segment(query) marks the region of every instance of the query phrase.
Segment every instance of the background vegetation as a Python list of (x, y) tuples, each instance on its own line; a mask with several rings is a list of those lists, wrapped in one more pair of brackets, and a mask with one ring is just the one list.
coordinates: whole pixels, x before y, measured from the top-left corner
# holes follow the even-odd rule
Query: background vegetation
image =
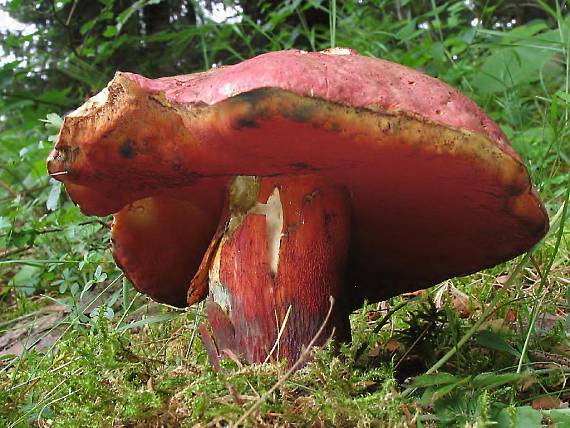
[[(375, 0), (344, 1), (250, 0), (98, 0), (3, 0), (0, 8), (25, 25), (20, 31), (3, 29), (0, 38), (0, 391), (0, 426), (216, 426), (242, 422), (248, 426), (465, 426), (534, 427), (543, 424), (570, 425), (568, 376), (570, 372), (570, 278), (568, 237), (570, 70), (570, 18), (566, 0), (505, 1)], [(364, 307), (352, 316), (354, 341), (336, 356), (327, 349), (319, 351), (310, 365), (290, 377), (281, 365), (243, 366), (239, 361), (226, 360), (220, 373), (211, 370), (200, 341), (196, 339), (196, 322), (201, 319), (201, 307), (180, 311), (158, 305), (137, 294), (115, 266), (110, 255), (108, 219), (86, 218), (69, 201), (58, 182), (47, 179), (45, 161), (63, 115), (102, 88), (116, 70), (132, 71), (153, 77), (204, 70), (214, 65), (230, 64), (267, 51), (292, 48), (319, 50), (335, 45), (351, 47), (365, 54), (395, 61), (421, 70), (454, 85), (485, 108), (503, 128), (525, 160), (551, 216), (551, 232), (534, 250), (516, 260), (468, 277), (454, 279), (424, 292)]]

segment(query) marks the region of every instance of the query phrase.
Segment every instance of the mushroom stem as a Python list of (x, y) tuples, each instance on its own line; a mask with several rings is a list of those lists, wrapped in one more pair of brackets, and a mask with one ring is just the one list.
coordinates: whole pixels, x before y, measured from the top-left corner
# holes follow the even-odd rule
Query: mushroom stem
[(332, 296), (335, 302), (331, 316), (316, 344), (323, 344), (331, 335), (337, 340), (345, 340), (350, 338), (349, 309), (346, 296), (345, 271), (350, 235), (349, 193), (344, 187), (326, 184), (317, 176), (299, 176), (283, 178), (238, 177), (230, 188), (229, 206), (230, 220), (210, 268), (209, 281), (211, 301), (207, 305), (208, 316), (218, 349), (227, 348), (251, 362), (286, 358), (291, 366), (296, 362), (304, 346), (311, 341), (326, 317)]

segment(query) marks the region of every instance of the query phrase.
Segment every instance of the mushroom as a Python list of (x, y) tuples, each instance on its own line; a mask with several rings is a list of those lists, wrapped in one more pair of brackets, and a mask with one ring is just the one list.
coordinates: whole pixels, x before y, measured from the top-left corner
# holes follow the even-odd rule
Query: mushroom
[(284, 357), (292, 364), (325, 321), (333, 296), (334, 303), (319, 344), (332, 335), (339, 340), (350, 339), (349, 313), (365, 300), (376, 301), (436, 284), (448, 278), (472, 273), (518, 256), (538, 242), (548, 229), (548, 218), (521, 160), (499, 128), (477, 105), (443, 82), (398, 64), (359, 55), (352, 50), (339, 48), (316, 53), (293, 50), (265, 54), (238, 64), (189, 75), (150, 79), (131, 73), (117, 73), (106, 89), (66, 117), (48, 164), (50, 175), (64, 182), (70, 196), (87, 215), (115, 215), (112, 231), (115, 258), (138, 290), (159, 301), (178, 306), (194, 303), (209, 295), (207, 311), (217, 348), (226, 348), (250, 361)]

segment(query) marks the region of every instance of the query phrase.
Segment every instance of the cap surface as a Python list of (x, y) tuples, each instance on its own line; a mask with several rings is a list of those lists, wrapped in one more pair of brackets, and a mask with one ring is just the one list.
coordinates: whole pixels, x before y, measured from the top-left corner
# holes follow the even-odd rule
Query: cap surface
[[(151, 196), (165, 196), (196, 202), (206, 217), (218, 219), (227, 183), (236, 175), (277, 176), (316, 174), (335, 184), (346, 186), (351, 196), (351, 236), (349, 264), (355, 299), (378, 300), (408, 290), (426, 287), (449, 277), (468, 274), (516, 256), (534, 245), (548, 229), (547, 215), (530, 183), (526, 168), (501, 131), (478, 106), (445, 83), (400, 65), (363, 56), (344, 50), (326, 53), (287, 51), (268, 53), (233, 66), (217, 68), (204, 73), (151, 80), (131, 73), (118, 73), (105, 91), (66, 118), (48, 168), (64, 182), (71, 196), (86, 213), (101, 215), (117, 212), (129, 203)], [(195, 251), (204, 253), (208, 244), (201, 243)]]

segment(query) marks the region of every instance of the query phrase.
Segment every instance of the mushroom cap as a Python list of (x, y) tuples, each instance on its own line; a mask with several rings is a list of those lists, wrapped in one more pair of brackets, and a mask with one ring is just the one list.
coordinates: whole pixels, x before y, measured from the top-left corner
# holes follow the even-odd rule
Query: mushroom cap
[(131, 73), (118, 73), (105, 90), (66, 117), (49, 164), (50, 172), (65, 183), (68, 191), (85, 213), (100, 215), (111, 214), (140, 199), (157, 196), (190, 200), (214, 220), (219, 218), (227, 185), (236, 175), (277, 176), (315, 174), (348, 188), (351, 196), (351, 240), (348, 267), (355, 305), (364, 298), (375, 300), (429, 286), (451, 277), (469, 274), (519, 255), (539, 241), (548, 229), (548, 217), (531, 183), (525, 166), (497, 125), (474, 103), (443, 82), (406, 67), (386, 61), (362, 56), (347, 49), (335, 49), (319, 53), (296, 51), (271, 52), (235, 65), (189, 75), (150, 79)]

